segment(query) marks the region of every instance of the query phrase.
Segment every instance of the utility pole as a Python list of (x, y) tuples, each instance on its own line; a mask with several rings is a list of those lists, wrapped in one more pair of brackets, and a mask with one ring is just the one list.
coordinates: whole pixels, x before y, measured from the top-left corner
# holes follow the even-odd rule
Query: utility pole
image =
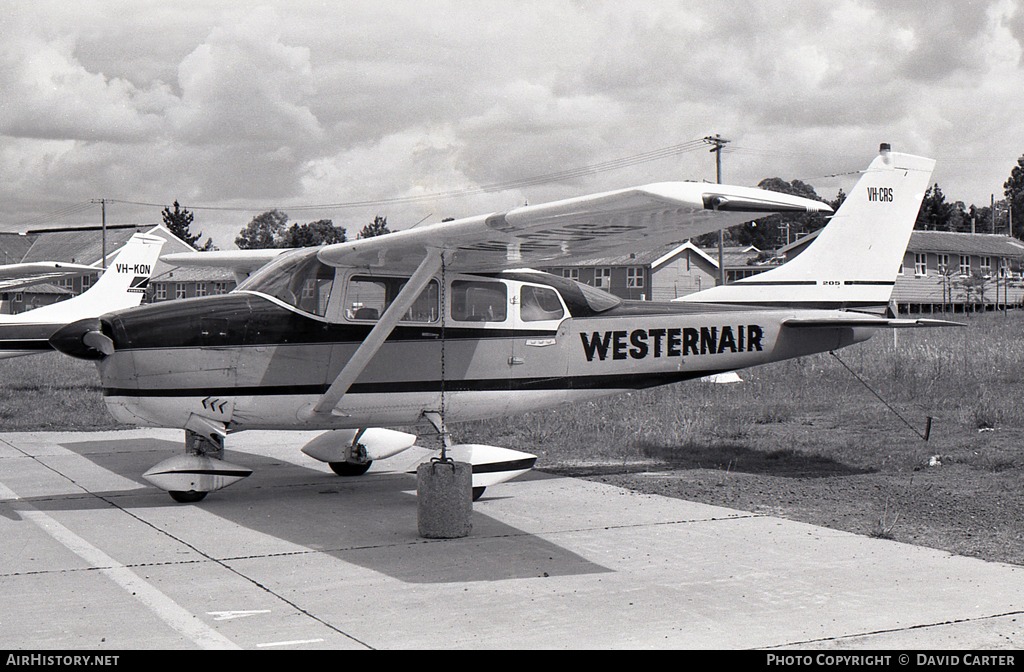
[(105, 204), (105, 199), (95, 199), (91, 202), (101, 204), (101, 223), (102, 235), (101, 252), (102, 256), (101, 261), (101, 268), (105, 270), (106, 266), (106, 227)]
[[(730, 141), (722, 138), (718, 133), (714, 137), (708, 136), (703, 139), (706, 143), (712, 144), (713, 148), (709, 151), (716, 154), (716, 179), (718, 184), (722, 184), (721, 157), (721, 149)], [(724, 229), (719, 229), (719, 248), (718, 252), (719, 270), (719, 274), (718, 285), (724, 285), (726, 281), (726, 275), (724, 265)]]

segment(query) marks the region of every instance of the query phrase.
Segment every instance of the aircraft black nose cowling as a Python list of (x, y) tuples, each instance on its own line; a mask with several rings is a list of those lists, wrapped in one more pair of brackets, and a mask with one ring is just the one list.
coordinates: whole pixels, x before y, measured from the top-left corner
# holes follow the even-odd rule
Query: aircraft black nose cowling
[(49, 343), (54, 349), (73, 357), (89, 360), (99, 360), (113, 353), (113, 340), (104, 333), (104, 323), (98, 318), (86, 318), (67, 325), (56, 331), (49, 339)]

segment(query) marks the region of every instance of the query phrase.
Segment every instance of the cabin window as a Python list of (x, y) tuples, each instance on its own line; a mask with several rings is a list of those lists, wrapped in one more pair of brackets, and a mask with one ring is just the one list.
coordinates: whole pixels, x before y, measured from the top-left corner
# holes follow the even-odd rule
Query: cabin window
[[(379, 319), (387, 308), (393, 302), (407, 282), (409, 278), (397, 278), (366, 276), (353, 276), (348, 283), (346, 293), (345, 314), (347, 319), (359, 321), (364, 320), (375, 321)], [(434, 322), (438, 315), (438, 283), (432, 280), (422, 292), (400, 321), (423, 322)]]
[(499, 282), (475, 281), (456, 280), (451, 283), (451, 315), (453, 320), (475, 322), (500, 322), (506, 320), (508, 303), (506, 286)]
[(527, 322), (561, 319), (564, 315), (564, 310), (556, 292), (550, 288), (525, 285), (520, 289), (520, 316), (522, 321)]

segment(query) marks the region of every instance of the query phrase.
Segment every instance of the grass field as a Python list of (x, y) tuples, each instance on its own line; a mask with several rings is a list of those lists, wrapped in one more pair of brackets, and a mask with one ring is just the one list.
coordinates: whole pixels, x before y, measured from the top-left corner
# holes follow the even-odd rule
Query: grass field
[[(724, 385), (692, 381), (518, 416), (459, 424), (452, 428), (456, 441), (487, 443), (536, 453), (539, 469), (600, 480), (638, 490), (782, 516), (859, 533), (881, 536), (989, 559), (1024, 564), (1024, 508), (1018, 496), (1024, 486), (1024, 407), (1019, 396), (1024, 349), (1024, 311), (955, 316), (965, 327), (882, 331), (869, 341), (837, 352), (843, 363), (828, 353), (740, 371), (743, 382)], [(119, 426), (105, 411), (94, 365), (52, 354), (0, 361), (0, 416), (5, 430), (107, 429)], [(929, 416), (934, 419), (928, 441), (922, 439)]]

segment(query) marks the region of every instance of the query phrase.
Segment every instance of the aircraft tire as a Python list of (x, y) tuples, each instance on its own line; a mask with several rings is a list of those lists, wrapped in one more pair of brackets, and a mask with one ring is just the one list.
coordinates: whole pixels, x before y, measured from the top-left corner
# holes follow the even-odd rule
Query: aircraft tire
[(189, 490), (191, 491), (169, 491), (168, 493), (176, 502), (183, 503), (193, 503), (201, 501), (209, 493), (205, 492), (199, 492)]
[(371, 467), (372, 460), (364, 464), (352, 463), (344, 461), (328, 463), (331, 468), (337, 475), (345, 477), (359, 476), (365, 473)]
[(481, 497), (487, 487), (485, 486), (481, 487), (472, 487), (472, 501), (477, 501)]

